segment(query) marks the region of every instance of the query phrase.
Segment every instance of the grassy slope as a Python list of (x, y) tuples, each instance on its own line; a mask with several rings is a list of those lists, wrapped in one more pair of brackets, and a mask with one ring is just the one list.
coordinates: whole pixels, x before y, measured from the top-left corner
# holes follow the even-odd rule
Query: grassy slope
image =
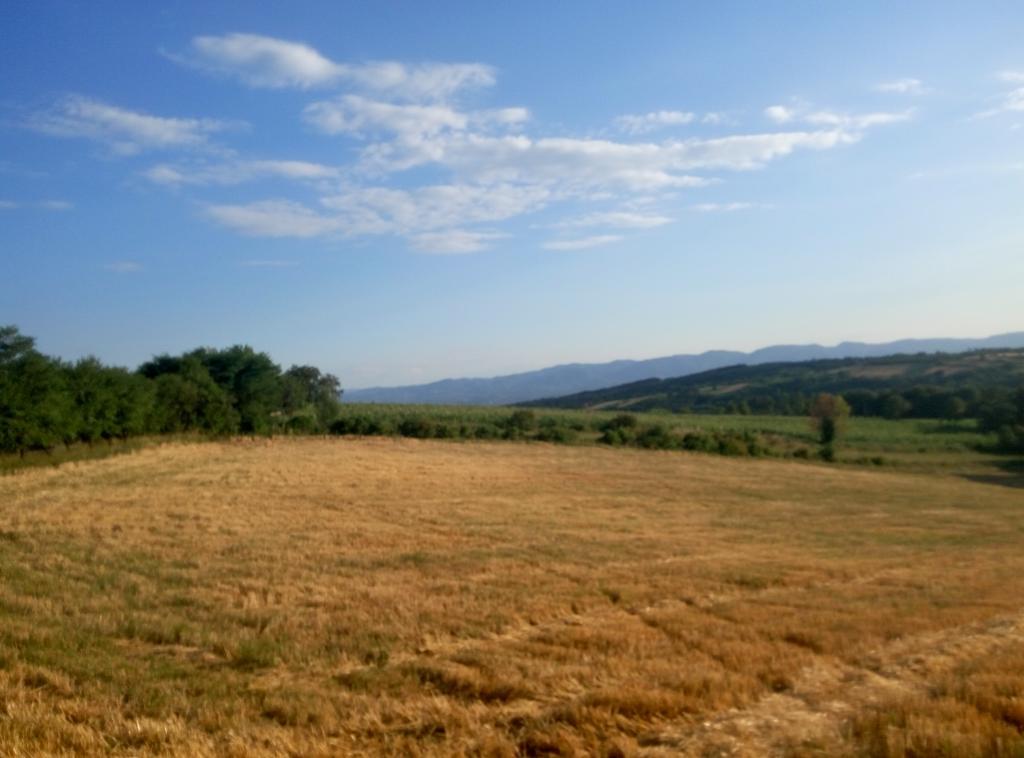
[(176, 446), (0, 478), (0, 745), (12, 752), (215, 755), (389, 753), (689, 752), (742, 748), (757, 756), (793, 750), (900, 755), (892, 740), (952, 746), (956, 755), (990, 755), (996, 739), (1013, 756), (1024, 750), (1016, 714), (1024, 689), (1024, 517), (1019, 490), (950, 477), (773, 461), (587, 447), (410, 441), (300, 439)]
[(904, 391), (916, 386), (1000, 388), (1011, 388), (1024, 382), (1024, 350), (993, 350), (958, 354), (941, 354), (899, 355), (880, 358), (859, 358), (734, 366), (671, 379), (654, 379), (556, 398), (534, 401), (529, 404), (541, 407), (577, 408), (626, 408), (634, 410), (650, 410), (656, 408), (675, 410), (685, 407), (699, 407), (702, 403), (741, 401), (762, 395), (802, 393), (810, 395), (820, 392), (843, 392), (859, 389), (878, 391)]

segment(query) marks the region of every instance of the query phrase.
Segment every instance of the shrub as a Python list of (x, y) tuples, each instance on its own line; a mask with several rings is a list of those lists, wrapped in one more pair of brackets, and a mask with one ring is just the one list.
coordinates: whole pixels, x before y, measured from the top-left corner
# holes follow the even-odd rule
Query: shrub
[(671, 435), (666, 427), (661, 424), (655, 424), (642, 429), (636, 436), (636, 443), (641, 447), (648, 449), (669, 449), (677, 447), (675, 439)]
[(523, 433), (533, 430), (536, 425), (536, 419), (535, 414), (532, 410), (526, 409), (514, 411), (506, 422), (507, 429), (511, 431), (514, 430), (518, 432)]
[(399, 434), (406, 437), (425, 439), (433, 437), (435, 434), (434, 424), (428, 419), (421, 417), (412, 417), (404, 420), (399, 423), (398, 428)]
[(745, 456), (749, 454), (749, 450), (743, 438), (732, 435), (720, 435), (718, 442), (718, 450), (719, 454), (729, 456)]
[(477, 439), (496, 439), (502, 437), (502, 432), (497, 426), (490, 424), (480, 424), (482, 425), (477, 425), (473, 431), (473, 436)]
[(617, 415), (607, 422), (601, 428), (602, 430), (619, 429), (633, 429), (639, 424), (636, 416), (626, 413)]
[(541, 441), (565, 444), (571, 443), (575, 441), (577, 435), (576, 431), (568, 427), (553, 425), (548, 425), (541, 428), (536, 435), (535, 439)]
[(691, 451), (710, 452), (717, 449), (717, 444), (710, 435), (702, 432), (689, 432), (684, 435), (682, 442), (683, 449)]

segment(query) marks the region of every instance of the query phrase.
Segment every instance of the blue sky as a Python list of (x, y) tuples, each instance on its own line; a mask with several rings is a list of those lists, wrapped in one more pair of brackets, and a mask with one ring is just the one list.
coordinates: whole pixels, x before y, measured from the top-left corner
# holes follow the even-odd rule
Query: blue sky
[(985, 335), (1024, 328), (1022, 200), (1024, 196), (1024, 7), (1017, 3), (337, 3), (7, 3), (0, 11), (0, 323), (15, 323), (48, 353), (134, 366), (156, 353), (247, 342), (284, 363), (311, 363), (339, 374), (345, 387), (413, 383), (451, 376), (486, 376), (563, 363), (790, 343)]

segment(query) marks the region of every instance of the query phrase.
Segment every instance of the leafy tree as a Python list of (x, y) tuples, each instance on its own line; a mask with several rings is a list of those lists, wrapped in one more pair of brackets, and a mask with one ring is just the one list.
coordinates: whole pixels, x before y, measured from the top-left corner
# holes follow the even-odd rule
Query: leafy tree
[[(326, 430), (340, 413), (340, 400), (342, 393), (340, 382), (336, 376), (322, 372), (314, 366), (292, 366), (281, 378), (281, 387), (282, 391), (281, 406), (283, 412), (290, 417), (288, 423), (289, 427), (303, 430), (320, 431)], [(303, 422), (294, 421), (299, 417), (306, 418), (312, 417), (312, 422)]]
[(74, 435), (73, 406), (66, 388), (65, 375), (59, 363), (40, 354), (34, 348), (34, 340), (19, 333), (15, 326), (0, 327), (0, 450), (23, 453), (27, 450), (37, 449), (50, 450), (61, 443), (70, 441)]
[(80, 360), (66, 372), (68, 387), (75, 410), (74, 416), (75, 434), (81, 441), (91, 444), (100, 439), (109, 439), (116, 435), (117, 398), (114, 388), (113, 370), (105, 367), (94, 357), (88, 357)]
[(813, 428), (817, 431), (822, 448), (821, 455), (825, 460), (834, 460), (834, 442), (844, 429), (845, 423), (850, 414), (850, 407), (842, 396), (825, 393), (821, 393), (811, 403), (809, 411)]
[(902, 395), (895, 393), (890, 393), (881, 398), (880, 404), (880, 414), (884, 417), (890, 419), (897, 419), (902, 418), (910, 412), (912, 407), (910, 403)]
[(155, 404), (156, 424), (161, 432), (203, 431), (214, 434), (229, 434), (238, 430), (239, 418), (226, 392), (213, 380), (205, 366), (196, 357), (186, 357), (179, 363), (179, 372), (162, 374), (156, 378), (156, 400)]
[(988, 400), (980, 409), (979, 420), (979, 427), (982, 431), (995, 432), (998, 436), (998, 448), (1002, 451), (1012, 453), (1024, 453), (1024, 385), (1004, 396)]
[(265, 433), (272, 430), (274, 413), (279, 407), (282, 393), (280, 369), (266, 353), (258, 353), (249, 346), (237, 345), (223, 350), (199, 349), (189, 354), (204, 365), (215, 382), (227, 393), (238, 416), (240, 430), (244, 433)]

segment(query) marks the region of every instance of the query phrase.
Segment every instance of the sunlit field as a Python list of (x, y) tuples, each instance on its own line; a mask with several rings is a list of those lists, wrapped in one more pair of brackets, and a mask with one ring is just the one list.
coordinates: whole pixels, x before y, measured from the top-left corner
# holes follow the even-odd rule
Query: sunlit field
[(1024, 490), (942, 473), (921, 474), (903, 469), (576, 445), (344, 437), (164, 445), (105, 459), (20, 471), (0, 480), (0, 752), (13, 755), (717, 755), (1024, 756)]

